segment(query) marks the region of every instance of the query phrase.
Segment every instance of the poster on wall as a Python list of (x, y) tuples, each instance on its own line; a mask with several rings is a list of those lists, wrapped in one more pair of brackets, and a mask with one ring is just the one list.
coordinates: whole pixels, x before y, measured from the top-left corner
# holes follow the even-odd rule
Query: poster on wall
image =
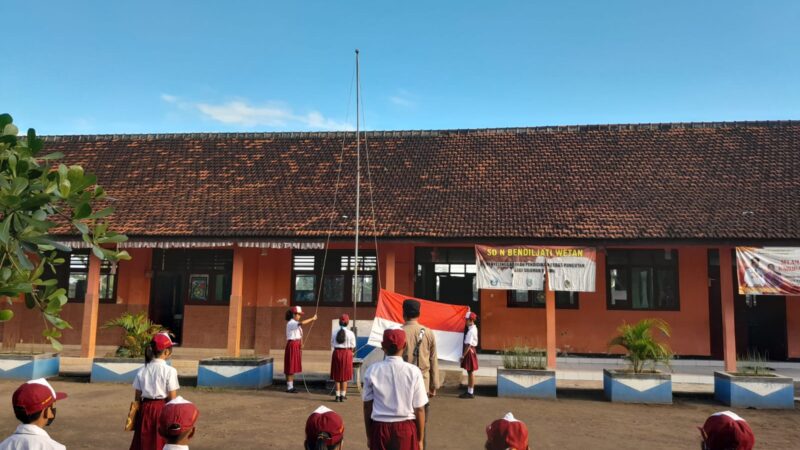
[(190, 300), (203, 301), (208, 301), (209, 279), (209, 275), (191, 274), (189, 281), (189, 286)]
[(512, 246), (498, 246), (476, 245), (477, 281), (478, 289), (525, 290), (541, 291), (544, 287), (545, 269), (549, 273), (551, 289), (556, 291), (591, 292), (595, 291), (596, 263), (596, 249), (581, 247), (535, 246), (522, 245)]
[(736, 247), (739, 293), (746, 295), (800, 295), (800, 247)]

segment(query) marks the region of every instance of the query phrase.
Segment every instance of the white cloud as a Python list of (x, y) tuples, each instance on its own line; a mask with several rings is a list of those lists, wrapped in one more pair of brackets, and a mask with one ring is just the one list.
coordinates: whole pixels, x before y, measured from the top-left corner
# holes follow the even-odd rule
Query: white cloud
[(417, 104), (415, 100), (413, 95), (409, 92), (403, 89), (398, 89), (397, 94), (389, 97), (389, 101), (393, 104), (405, 108), (414, 108)]
[(245, 127), (255, 127), (260, 126), (285, 129), (298, 128), (313, 130), (351, 130), (355, 128), (350, 124), (325, 117), (322, 113), (313, 110), (305, 114), (297, 114), (287, 105), (277, 102), (270, 102), (260, 105), (254, 105), (246, 100), (235, 100), (218, 104), (200, 102), (196, 103), (184, 102), (177, 97), (169, 94), (161, 94), (162, 101), (176, 105), (180, 108), (194, 110), (209, 119), (228, 125), (237, 125)]

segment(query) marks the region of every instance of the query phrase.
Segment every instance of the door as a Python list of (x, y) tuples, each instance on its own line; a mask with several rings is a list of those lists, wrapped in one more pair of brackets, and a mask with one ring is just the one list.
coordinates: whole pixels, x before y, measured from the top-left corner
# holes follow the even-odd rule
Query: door
[(708, 278), (709, 318), (710, 346), (712, 358), (720, 360), (724, 358), (722, 321), (720, 279), (719, 255), (717, 250), (708, 250)]
[(437, 275), (437, 300), (450, 304), (462, 305), (469, 306), (476, 309), (473, 303), (473, 286), (475, 274), (467, 274), (460, 276), (450, 274), (446, 275)]
[(737, 352), (740, 357), (752, 354), (771, 360), (786, 360), (788, 356), (786, 317), (786, 302), (784, 296), (744, 296), (737, 293), (735, 297)]
[(152, 290), (149, 314), (152, 321), (165, 327), (174, 334), (177, 342), (181, 342), (184, 307), (184, 288), (185, 284), (183, 275), (169, 272), (155, 272), (152, 284)]

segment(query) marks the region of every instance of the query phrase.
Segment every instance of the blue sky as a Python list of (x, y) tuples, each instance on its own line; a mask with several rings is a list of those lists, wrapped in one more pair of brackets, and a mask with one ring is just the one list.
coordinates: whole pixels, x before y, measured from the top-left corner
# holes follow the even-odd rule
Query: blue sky
[(362, 81), (367, 129), (438, 129), (604, 123), (800, 119), (800, 2), (794, 1), (470, 1), (238, 1), (172, 0), (166, 1), (4, 0), (1, 7), (5, 63), (0, 75), (0, 110), (12, 113), (20, 128), (33, 126), (42, 134), (316, 130), (347, 129), (354, 124), (354, 100), (350, 100), (355, 48), (361, 48)]

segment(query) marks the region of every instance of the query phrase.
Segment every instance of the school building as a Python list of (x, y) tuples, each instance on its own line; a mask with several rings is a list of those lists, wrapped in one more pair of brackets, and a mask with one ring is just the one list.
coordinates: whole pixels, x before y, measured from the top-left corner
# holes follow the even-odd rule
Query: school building
[[(312, 312), (319, 301), (320, 327), (312, 333), (306, 349), (329, 348), (329, 322), (343, 312), (353, 313), (353, 283), (361, 283), (358, 319), (372, 319), (379, 287), (417, 297), (469, 306), (481, 316), (481, 349), (491, 352), (519, 344), (546, 347), (549, 325), (556, 349), (569, 354), (604, 354), (617, 325), (650, 317), (664, 318), (672, 327), (671, 347), (680, 356), (720, 359), (756, 350), (774, 360), (800, 359), (800, 298), (738, 296), (733, 250), (737, 246), (800, 246), (800, 121), (777, 122), (686, 123), (465, 130), (368, 132), (362, 139), (361, 266), (357, 282), (353, 277), (354, 257), (356, 150), (354, 132), (58, 136), (45, 138), (47, 151), (62, 151), (70, 163), (77, 163), (96, 173), (116, 208), (112, 226), (131, 237), (124, 246), (134, 258), (115, 267), (93, 258), (74, 235), (59, 238), (76, 246), (57, 276), (71, 297), (62, 314), (74, 327), (64, 333), (63, 343), (81, 345), (83, 356), (94, 356), (96, 345), (117, 345), (119, 333), (98, 326), (126, 311), (146, 311), (153, 320), (172, 329), (183, 347), (212, 348), (233, 356), (248, 348), (262, 354), (284, 346), (284, 311), (293, 304)], [(555, 293), (555, 315), (548, 315), (544, 293), (475, 289), (475, 244), (581, 245), (598, 249), (596, 293)], [(3, 345), (41, 341), (41, 318), (16, 304), (17, 316), (3, 327)]]

